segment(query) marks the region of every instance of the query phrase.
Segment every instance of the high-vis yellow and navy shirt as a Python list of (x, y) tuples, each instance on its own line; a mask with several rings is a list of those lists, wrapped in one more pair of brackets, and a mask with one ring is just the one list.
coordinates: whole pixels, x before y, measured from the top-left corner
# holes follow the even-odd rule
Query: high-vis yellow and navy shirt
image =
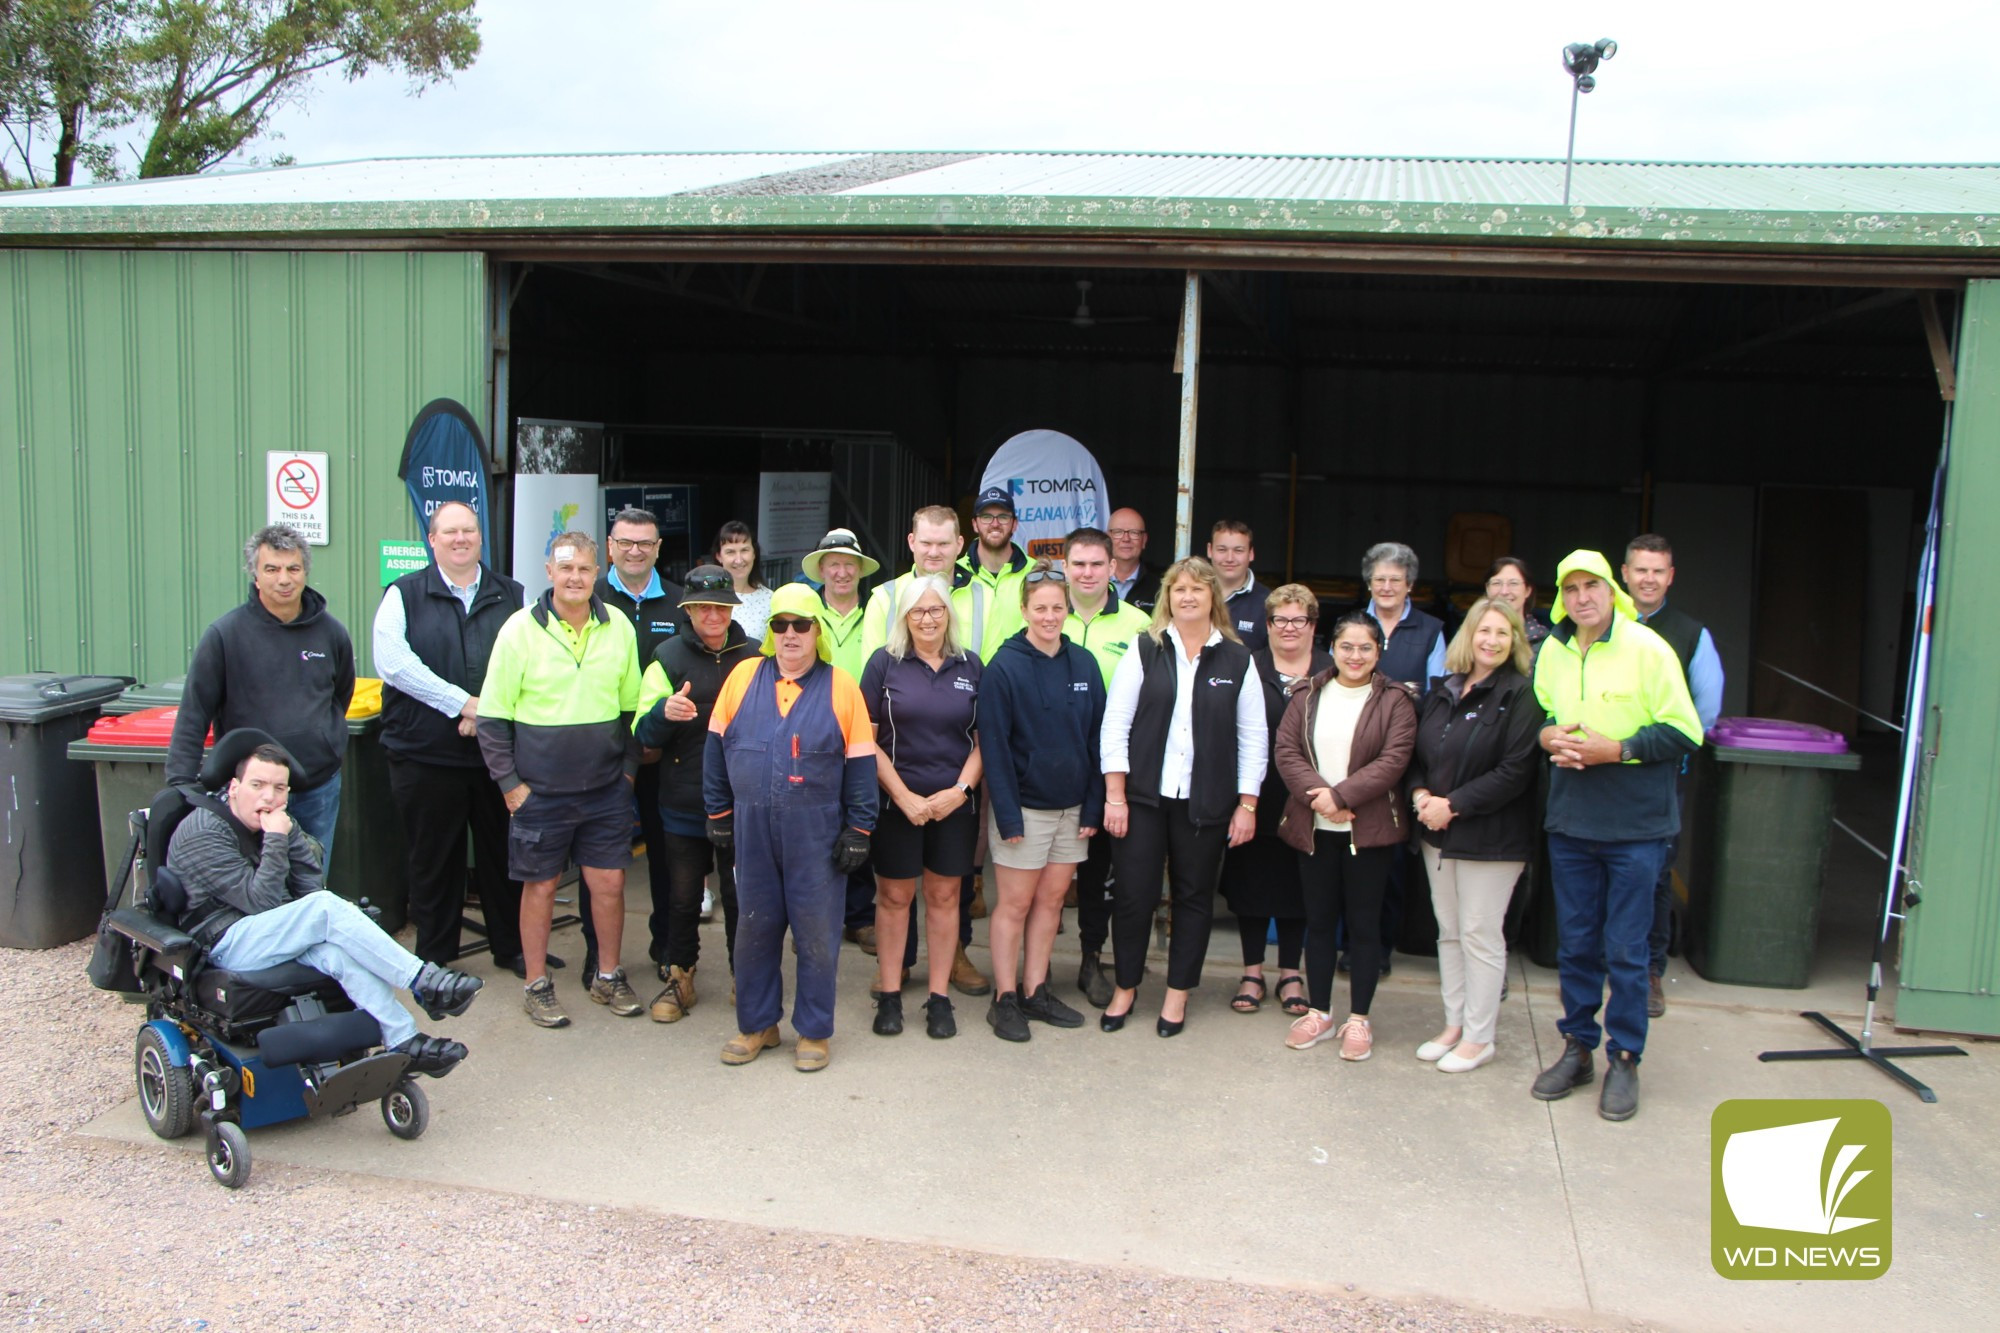
[(637, 772), (639, 752), (631, 724), (639, 697), (641, 679), (633, 627), (623, 615), (612, 615), (594, 595), (582, 630), (574, 629), (553, 610), (552, 593), (546, 591), (536, 604), (513, 615), (500, 630), (490, 657), (478, 708), (478, 739), (489, 771), (504, 793), (523, 783), (551, 795), (598, 792), (613, 781)]

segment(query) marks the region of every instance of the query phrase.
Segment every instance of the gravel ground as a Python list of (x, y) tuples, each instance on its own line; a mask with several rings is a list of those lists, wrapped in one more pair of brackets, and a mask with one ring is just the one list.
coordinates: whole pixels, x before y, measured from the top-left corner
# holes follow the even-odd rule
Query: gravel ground
[(11, 1113), (0, 1120), (0, 1320), (14, 1327), (69, 1329), (398, 1329), (440, 1324), (453, 1330), (626, 1329), (1056, 1329), (1543, 1330), (1567, 1327), (1427, 1302), (1393, 1303), (1356, 1294), (1304, 1291), (724, 1223), (628, 1209), (583, 1209), (500, 1192), (412, 1187), (395, 1181), (260, 1162), (248, 1189), (231, 1193), (213, 1183), (198, 1155), (110, 1145), (73, 1132), (132, 1093), (131, 1052), (142, 1011), (89, 988), (83, 974), (89, 944), (42, 952), (0, 951), (0, 1078)]

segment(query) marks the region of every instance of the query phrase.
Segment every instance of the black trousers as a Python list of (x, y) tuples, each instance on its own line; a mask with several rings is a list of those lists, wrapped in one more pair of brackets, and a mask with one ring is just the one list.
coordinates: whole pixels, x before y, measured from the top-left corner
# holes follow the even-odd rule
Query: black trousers
[(1113, 910), (1112, 885), (1113, 843), (1118, 841), (1101, 832), (1087, 841), (1088, 857), (1076, 867), (1077, 918), (1082, 953), (1087, 957), (1101, 954), (1108, 939)]
[(1337, 955), (1336, 929), (1344, 926), (1349, 961), (1350, 1013), (1367, 1016), (1380, 974), (1383, 951), (1380, 929), (1383, 896), (1393, 863), (1402, 853), (1401, 845), (1362, 849), (1353, 848), (1349, 834), (1315, 830), (1313, 855), (1301, 855), (1300, 861), (1306, 911), (1305, 968), (1310, 1005), (1329, 1014)]
[(1212, 928), (1214, 899), (1227, 846), (1227, 823), (1198, 828), (1190, 819), (1186, 800), (1162, 799), (1157, 806), (1130, 804), (1127, 836), (1115, 840), (1112, 937), (1116, 984), (1123, 989), (1137, 988), (1145, 969), (1147, 943), (1163, 871), (1169, 882), (1172, 926), (1167, 979), (1168, 988), (1190, 990), (1197, 987)]
[[(522, 954), (519, 925), (522, 884), (507, 877), (508, 812), (498, 789), (483, 767), (457, 767), (427, 763), (388, 753), (390, 788), (404, 825), (408, 849), (408, 914), (417, 931), (414, 951), (421, 960), (447, 966), (459, 957), (468, 878), (476, 887), (485, 918), (486, 933), (495, 959), (510, 960)], [(475, 864), (467, 871), (468, 833)]]
[[(669, 865), (670, 856), (661, 854), (666, 838), (659, 814), (659, 793), (663, 768), (660, 762), (640, 765), (634, 782), (633, 791), (638, 806), (639, 820), (647, 849), (647, 864), (652, 911), (649, 917), (650, 934), (648, 955), (655, 963), (666, 961), (668, 948), (666, 909), (672, 894), (672, 877)], [(594, 947), (594, 923), (591, 923), (590, 936)], [(587, 907), (581, 913), (589, 922), (590, 914)]]
[(704, 835), (700, 838), (663, 831), (659, 857), (669, 871), (670, 893), (664, 902), (655, 897), (650, 926), (655, 938), (667, 941), (659, 961), (685, 969), (695, 967), (700, 954), (699, 925), (705, 878), (712, 868), (718, 869), (718, 895), (724, 914), (727, 947), (732, 966), (738, 908), (732, 859), (722, 858), (718, 867), (713, 848)]
[[(1237, 921), (1245, 969), (1261, 967), (1264, 961), (1274, 918), (1266, 916), (1238, 916)], [(1278, 948), (1278, 964), (1281, 970), (1294, 970), (1300, 967), (1307, 923), (1304, 918), (1275, 917)]]

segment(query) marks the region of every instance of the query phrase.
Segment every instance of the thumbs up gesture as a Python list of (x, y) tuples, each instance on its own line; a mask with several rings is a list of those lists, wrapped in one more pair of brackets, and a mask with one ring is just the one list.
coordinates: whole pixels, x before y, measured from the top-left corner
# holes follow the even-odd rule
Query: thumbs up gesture
[(679, 691), (669, 698), (664, 705), (664, 714), (669, 721), (686, 722), (694, 720), (698, 711), (691, 697), (691, 682), (684, 682)]

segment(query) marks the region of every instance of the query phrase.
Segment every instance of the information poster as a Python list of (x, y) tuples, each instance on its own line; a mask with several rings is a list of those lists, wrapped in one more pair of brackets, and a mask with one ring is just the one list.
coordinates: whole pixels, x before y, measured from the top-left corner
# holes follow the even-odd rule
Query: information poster
[(776, 562), (794, 569), (799, 558), (815, 549), (829, 527), (830, 472), (766, 472), (761, 475), (756, 531), (760, 558), (767, 567)]
[(318, 452), (268, 451), (267, 456), (267, 524), (287, 524), (298, 531), (311, 546), (329, 545), (328, 453)]

